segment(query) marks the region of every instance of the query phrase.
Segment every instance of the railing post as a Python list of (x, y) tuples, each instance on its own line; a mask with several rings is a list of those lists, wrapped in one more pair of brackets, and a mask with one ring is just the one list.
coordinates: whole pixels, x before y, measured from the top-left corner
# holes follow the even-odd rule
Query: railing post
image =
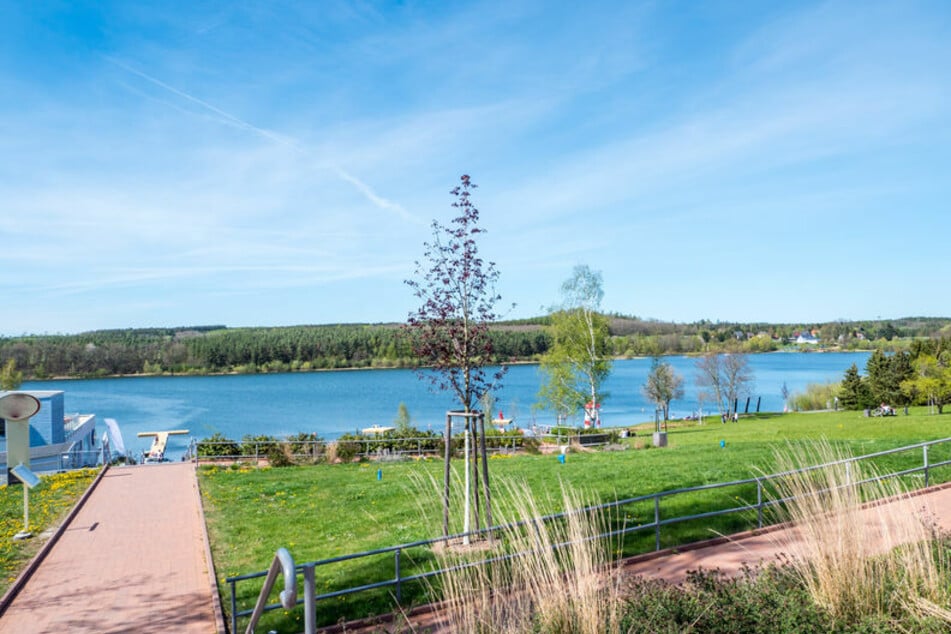
[(851, 461), (846, 461), (845, 466), (846, 486), (850, 486), (852, 481), (851, 474)]
[(660, 522), (660, 498), (659, 494), (654, 496), (655, 505), (654, 512), (655, 534), (655, 550), (659, 551), (661, 547)]
[(305, 634), (315, 634), (316, 630), (316, 602), (315, 598), (316, 594), (315, 585), (315, 566), (311, 564), (303, 566), (304, 582), (304, 586)]
[(762, 487), (762, 483), (757, 477), (757, 504), (758, 524), (758, 528), (763, 528), (763, 504)]
[(924, 481), (924, 486), (926, 489), (929, 485), (929, 470), (928, 449), (928, 445), (923, 445)]
[(401, 549), (397, 548), (395, 551), (395, 570), (396, 592), (396, 599), (398, 605), (402, 603), (401, 590)]
[(236, 581), (229, 581), (231, 598), (231, 632), (235, 633), (238, 632), (237, 625), (237, 610), (236, 587)]

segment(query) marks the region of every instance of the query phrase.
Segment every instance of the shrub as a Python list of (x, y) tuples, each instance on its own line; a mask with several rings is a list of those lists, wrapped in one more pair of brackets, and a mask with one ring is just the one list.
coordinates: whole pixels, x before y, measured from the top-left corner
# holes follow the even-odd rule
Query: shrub
[(279, 442), (277, 438), (267, 435), (246, 435), (242, 437), (241, 450), (243, 456), (266, 456), (274, 449), (278, 447)]
[(314, 433), (299, 433), (286, 437), (286, 443), (287, 449), (297, 462), (308, 462), (316, 464), (324, 455), (326, 451), (326, 444), (321, 437)]
[(239, 446), (235, 441), (224, 436), (221, 433), (217, 432), (210, 437), (200, 440), (197, 447), (197, 452), (200, 457), (235, 457), (241, 454)]
[(290, 447), (286, 444), (269, 446), (267, 453), (268, 464), (273, 467), (283, 467), (292, 466), (296, 464), (292, 454), (289, 451)]
[(797, 575), (785, 567), (772, 566), (761, 570), (745, 569), (740, 577), (731, 579), (721, 576), (718, 571), (695, 571), (688, 573), (687, 581), (683, 586), (672, 585), (662, 581), (637, 578), (629, 580), (625, 588), (620, 631), (633, 634), (664, 632), (700, 632), (712, 634), (752, 633), (772, 634), (799, 632), (827, 632), (832, 630), (829, 620), (815, 605)]
[(342, 462), (350, 462), (361, 453), (360, 435), (354, 434), (344, 434), (338, 438), (336, 442), (332, 443), (334, 458)]
[(805, 411), (820, 410), (832, 408), (836, 398), (838, 397), (841, 383), (837, 382), (830, 382), (823, 384), (817, 384), (813, 383), (807, 385), (805, 392), (793, 394), (790, 398), (790, 404), (795, 411)]

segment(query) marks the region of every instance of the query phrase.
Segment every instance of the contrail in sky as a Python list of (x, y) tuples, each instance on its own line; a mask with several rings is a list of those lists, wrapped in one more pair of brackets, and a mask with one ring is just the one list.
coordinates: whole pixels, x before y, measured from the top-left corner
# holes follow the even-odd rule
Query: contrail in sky
[[(172, 86), (152, 76), (109, 56), (102, 56), (106, 61), (159, 87), (199, 106), (215, 114), (225, 123), (261, 136), (271, 141), (293, 148), (302, 153), (306, 151), (300, 142), (295, 139), (277, 134), (269, 130), (256, 126), (205, 101)], [(376, 194), (370, 186), (358, 178), (338, 166), (332, 166), (331, 170), (340, 178), (353, 186), (368, 200), (374, 205), (381, 209), (397, 213), (402, 219), (417, 223), (421, 222), (399, 204)]]

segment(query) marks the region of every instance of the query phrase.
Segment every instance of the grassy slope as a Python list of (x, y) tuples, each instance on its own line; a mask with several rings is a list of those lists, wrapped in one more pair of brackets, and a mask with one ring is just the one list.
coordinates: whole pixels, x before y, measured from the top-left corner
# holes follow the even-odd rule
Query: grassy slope
[[(40, 484), (29, 492), (29, 509), (30, 529), (37, 536), (58, 524), (86, 490), (98, 473), (98, 469), (86, 469), (60, 474), (43, 476)], [(46, 540), (38, 537), (22, 541), (13, 541), (13, 536), (23, 529), (23, 494), (21, 486), (9, 487), (5, 485), (0, 488), (0, 594), (6, 591), (26, 564), (36, 553)]]
[[(206, 472), (201, 479), (215, 560), (220, 579), (266, 568), (278, 547), (287, 547), (299, 563), (436, 536), (440, 530), (439, 499), (435, 482), (441, 478), (441, 460), (382, 464), (325, 465), (279, 469)], [(560, 499), (559, 480), (567, 482), (593, 500), (609, 501), (676, 488), (740, 479), (772, 471), (773, 448), (782, 443), (823, 437), (847, 444), (855, 456), (951, 435), (951, 415), (933, 416), (913, 408), (911, 416), (868, 420), (860, 412), (766, 415), (724, 425), (712, 417), (704, 424), (670, 428), (669, 448), (571, 454), (563, 466), (552, 456), (519, 456), (491, 460), (492, 477), (526, 481), (539, 499)], [(393, 576), (393, 555), (318, 569), (318, 592)], [(753, 489), (738, 490), (720, 489), (706, 494), (674, 499), (663, 504), (663, 518), (696, 513), (698, 508), (727, 508), (756, 498)], [(663, 546), (711, 536), (711, 531), (730, 532), (748, 527), (748, 519), (737, 516), (665, 530)], [(342, 599), (324, 603), (322, 619), (331, 622), (337, 615), (371, 613), (388, 605), (386, 597), (362, 598), (352, 603)], [(622, 520), (629, 526), (653, 521), (652, 504), (626, 508)], [(425, 569), (431, 559), (426, 551), (404, 554), (404, 573), (415, 564)], [(625, 550), (653, 548), (653, 534), (635, 538)], [(880, 461), (883, 468), (922, 460), (919, 454)], [(249, 582), (242, 594), (241, 607), (250, 607), (257, 590)], [(932, 452), (930, 462), (951, 458), (951, 448)], [(649, 442), (648, 431), (629, 442), (632, 446)], [(292, 626), (270, 621), (268, 626), (282, 630)], [(937, 478), (951, 481), (951, 468)], [(377, 468), (383, 469), (383, 480), (377, 480)]]

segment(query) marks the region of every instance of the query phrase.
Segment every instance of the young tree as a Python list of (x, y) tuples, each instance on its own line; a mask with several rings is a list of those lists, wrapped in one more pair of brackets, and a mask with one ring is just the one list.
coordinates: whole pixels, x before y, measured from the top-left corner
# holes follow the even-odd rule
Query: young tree
[(590, 420), (598, 420), (598, 408), (605, 395), (601, 391), (601, 385), (610, 373), (611, 363), (608, 352), (609, 336), (607, 319), (598, 312), (603, 295), (601, 274), (582, 264), (574, 268), (572, 276), (564, 282), (561, 289), (563, 300), (561, 306), (552, 310), (550, 330), (553, 343), (541, 360), (542, 384), (539, 395), (548, 408), (560, 415), (571, 415), (581, 406)]
[(917, 375), (905, 380), (902, 384), (902, 389), (908, 397), (937, 408), (938, 414), (942, 414), (944, 406), (951, 402), (951, 354), (945, 352), (938, 356), (926, 355), (921, 355), (912, 363)]
[[(495, 307), (500, 298), (495, 288), (499, 275), (494, 263), (485, 261), (479, 256), (477, 238), (484, 230), (479, 227), (479, 212), (470, 199), (472, 189), (476, 187), (468, 175), (462, 175), (460, 184), (450, 192), (456, 198), (452, 204), (458, 214), (448, 226), (432, 221), (433, 241), (425, 243), (424, 262), (416, 261), (415, 279), (405, 280), (421, 303), (420, 307), (409, 315), (406, 328), (413, 352), (426, 367), (419, 371), (419, 377), (428, 380), (434, 389), (454, 392), (465, 415), (467, 437), (471, 431), (481, 442), (482, 486), (488, 526), (492, 524), (484, 419), (470, 416), (480, 398), (500, 382), (505, 369), (490, 371), (485, 367), (491, 362), (493, 347), (488, 325), (497, 318)], [(451, 441), (451, 419), (447, 415), (443, 499), (443, 533), (448, 536)], [(475, 468), (474, 489), (478, 500), (478, 457), (474, 442), (471, 453), (466, 455), (466, 480), (468, 484), (470, 462)], [(475, 510), (476, 529), (480, 528), (477, 500)], [(471, 511), (466, 504), (465, 521), (467, 526)], [(470, 489), (466, 488), (467, 503)]]
[(398, 410), (396, 418), (394, 420), (394, 425), (399, 433), (405, 435), (411, 430), (412, 424), (411, 417), (408, 408), (404, 402), (400, 402), (398, 406)]
[(416, 261), (415, 278), (405, 282), (421, 302), (420, 307), (409, 315), (406, 330), (409, 334), (413, 352), (426, 367), (420, 371), (420, 377), (430, 382), (436, 390), (453, 392), (465, 412), (471, 412), (482, 396), (501, 380), (505, 368), (491, 372), (486, 367), (491, 360), (493, 348), (487, 325), (498, 318), (494, 308), (500, 299), (494, 288), (500, 276), (493, 262), (486, 262), (479, 256), (476, 238), (486, 230), (479, 228), (479, 211), (470, 200), (471, 190), (476, 187), (468, 175), (463, 175), (459, 186), (450, 191), (456, 200), (451, 204), (459, 213), (447, 227), (433, 220), (433, 241), (424, 243), (424, 262)]
[(684, 394), (683, 377), (676, 373), (670, 363), (662, 362), (655, 356), (652, 361), (651, 369), (648, 375), (647, 381), (643, 387), (644, 396), (663, 410), (665, 425), (669, 418), (669, 408), (672, 400), (682, 398)]
[(10, 358), (0, 371), (0, 390), (10, 391), (17, 390), (23, 382), (23, 372), (16, 369), (16, 363), (14, 359)]
[(721, 414), (731, 414), (734, 410), (735, 404), (739, 397), (750, 393), (753, 386), (753, 375), (749, 367), (747, 354), (735, 353), (718, 354), (710, 353), (701, 358), (697, 363), (699, 374), (697, 381), (698, 385), (711, 388)]

